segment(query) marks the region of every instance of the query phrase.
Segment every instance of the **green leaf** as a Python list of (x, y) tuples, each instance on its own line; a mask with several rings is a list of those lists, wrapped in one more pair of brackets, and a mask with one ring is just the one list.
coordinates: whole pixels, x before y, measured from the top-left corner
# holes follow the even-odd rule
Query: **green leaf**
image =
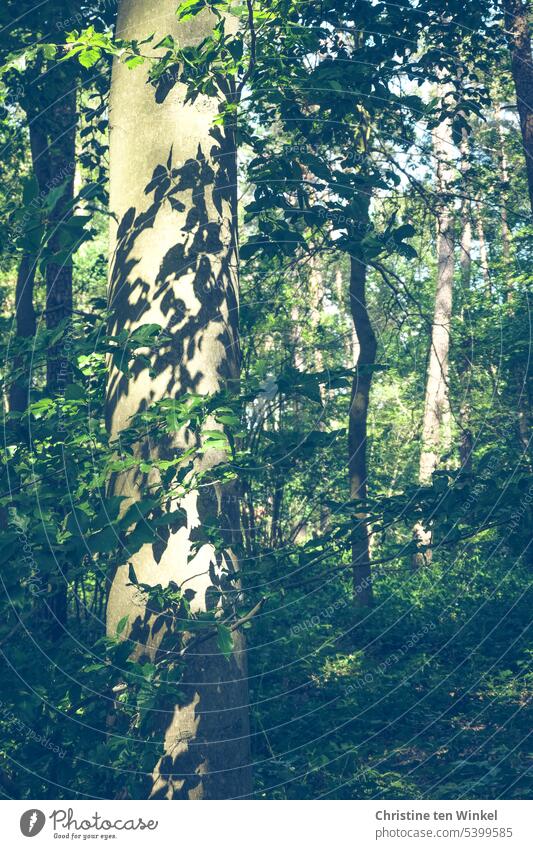
[(144, 64), (145, 60), (144, 57), (138, 56), (133, 56), (126, 59), (125, 64), (129, 69), (134, 69), (134, 68)]
[(231, 657), (234, 647), (234, 640), (230, 628), (222, 624), (217, 624), (217, 641), (218, 647), (222, 654), (227, 658)]
[(138, 523), (133, 531), (125, 537), (124, 544), (130, 554), (134, 554), (144, 545), (154, 543), (157, 538), (157, 533), (143, 520)]
[(232, 427), (237, 427), (240, 425), (240, 421), (238, 417), (234, 415), (222, 414), (216, 414), (216, 420), (222, 424)]
[(170, 35), (165, 36), (162, 40), (155, 45), (155, 49), (162, 48), (173, 50), (175, 46), (174, 38)]
[(116, 630), (116, 635), (119, 636), (122, 634), (125, 629), (129, 619), (129, 615), (126, 615), (120, 619), (117, 625)]
[(205, 8), (206, 3), (202, 0), (185, 0), (177, 7), (176, 14), (179, 21), (187, 21), (195, 16)]
[(82, 387), (76, 384), (71, 384), (66, 387), (65, 391), (64, 396), (66, 400), (85, 400), (85, 392)]
[(393, 231), (394, 239), (398, 242), (400, 242), (407, 238), (414, 236), (416, 231), (413, 225), (408, 223), (402, 225)]
[(93, 553), (109, 553), (115, 549), (119, 545), (119, 541), (115, 532), (111, 527), (106, 527), (88, 539), (87, 543), (90, 551)]
[(45, 44), (41, 46), (41, 47), (44, 58), (48, 60), (51, 60), (55, 58), (57, 53), (57, 45), (53, 44)]
[(85, 50), (78, 54), (78, 59), (81, 65), (86, 68), (90, 68), (96, 64), (101, 57), (101, 50), (94, 48), (89, 48)]

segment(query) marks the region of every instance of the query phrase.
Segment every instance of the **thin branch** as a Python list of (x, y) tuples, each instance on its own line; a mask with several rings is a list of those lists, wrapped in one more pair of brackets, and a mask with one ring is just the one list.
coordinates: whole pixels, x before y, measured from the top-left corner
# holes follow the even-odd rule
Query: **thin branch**
[(247, 0), (248, 18), (248, 24), (250, 32), (250, 55), (248, 67), (237, 89), (237, 98), (241, 94), (255, 67), (256, 61), (256, 34), (253, 16), (253, 0)]
[[(267, 597), (262, 597), (258, 603), (244, 616), (233, 623), (229, 628), (231, 632), (233, 632), (256, 616), (261, 610), (267, 600)], [(215, 627), (204, 634), (189, 642), (180, 652), (180, 656), (182, 657), (192, 649), (206, 641), (211, 639), (216, 636), (217, 632)], [(220, 624), (227, 624), (227, 620)]]

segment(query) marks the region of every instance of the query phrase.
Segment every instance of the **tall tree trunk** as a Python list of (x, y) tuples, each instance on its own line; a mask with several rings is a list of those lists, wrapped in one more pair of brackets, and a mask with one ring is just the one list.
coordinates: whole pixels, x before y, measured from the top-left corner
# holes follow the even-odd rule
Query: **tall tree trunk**
[[(463, 303), (469, 304), (468, 294), (470, 289), (471, 277), (472, 226), (471, 219), (471, 203), (468, 194), (468, 173), (470, 169), (468, 136), (464, 130), (461, 146), (461, 171), (463, 200), (461, 206), (460, 262)], [(461, 429), (459, 448), (459, 454), (462, 472), (470, 474), (472, 470), (473, 437), (470, 425), (471, 409), (470, 386), (471, 376), (473, 337), (471, 332), (466, 332), (463, 344), (464, 348), (462, 359), (463, 367), (461, 376), (463, 393), (459, 412)], [(471, 318), (466, 315), (466, 321), (471, 325)], [(463, 320), (466, 314), (463, 309)]]
[[(448, 386), (448, 368), (453, 292), (454, 262), (454, 235), (453, 206), (447, 195), (454, 175), (450, 165), (453, 143), (450, 121), (444, 121), (437, 127), (433, 137), (433, 147), (436, 160), (438, 209), (437, 214), (437, 280), (427, 375), (419, 471), (419, 481), (423, 486), (431, 483), (432, 475), (438, 466), (443, 448), (443, 436), (446, 419), (449, 413)], [(428, 546), (431, 541), (431, 532), (419, 524), (415, 528), (415, 537), (420, 545)], [(415, 554), (414, 567), (422, 565), (431, 559), (430, 549), (426, 549), (424, 554)]]
[[(323, 371), (325, 365), (323, 353), (319, 340), (317, 336), (320, 325), (323, 310), (324, 292), (324, 287), (323, 274), (320, 265), (320, 256), (315, 254), (311, 257), (310, 262), (309, 288), (310, 318), (311, 327), (313, 331), (313, 338), (315, 346), (314, 355), (314, 366), (318, 372)], [(323, 400), (325, 396), (325, 388), (322, 384), (320, 390)]]
[[(502, 124), (500, 106), (498, 105), (495, 111), (495, 117), (499, 148), (500, 181), (501, 191), (501, 199), (500, 212), (502, 233), (502, 251), (504, 262), (507, 268), (510, 260), (511, 252), (511, 237), (507, 212), (509, 185), (509, 170), (507, 156), (505, 148), (505, 137)], [(507, 292), (508, 300), (512, 290), (510, 285), (508, 285)]]
[[(49, 246), (54, 258), (46, 265), (46, 326), (48, 331), (54, 331), (63, 320), (71, 321), (73, 308), (72, 287), (72, 261), (61, 256), (62, 247), (61, 230), (72, 215), (76, 153), (75, 147), (77, 122), (76, 85), (74, 77), (62, 65), (57, 65), (48, 71), (47, 82), (53, 100), (48, 110), (47, 120), (48, 132), (48, 150), (47, 154), (48, 182), (45, 194), (63, 185), (64, 189), (49, 217), (48, 225), (51, 231)], [(62, 339), (47, 348), (47, 390), (52, 395), (62, 394), (70, 380), (70, 371), (68, 363), (68, 328)], [(52, 639), (59, 639), (66, 633), (68, 609), (68, 588), (67, 565), (52, 580), (49, 603), (50, 613), (50, 631)]]
[(270, 536), (270, 545), (273, 549), (277, 547), (282, 543), (281, 522), (281, 514), (284, 492), (284, 486), (282, 474), (278, 471), (275, 479), (272, 500), (272, 516)]
[[(53, 229), (71, 214), (75, 160), (76, 114), (76, 87), (71, 73), (59, 64), (47, 69), (39, 60), (28, 71), (28, 83), (21, 104), (27, 115), (33, 172), (38, 186), (38, 199), (41, 209), (52, 190), (66, 182), (63, 196), (50, 216), (49, 225)], [(52, 263), (46, 267), (46, 329), (53, 329), (64, 318), (72, 314), (72, 268)], [(36, 334), (36, 324), (33, 303), (33, 291), (37, 257), (29, 255), (23, 258), (18, 274), (16, 301), (17, 333), (28, 338)], [(49, 590), (44, 600), (43, 616), (50, 637), (56, 641), (64, 635), (67, 625), (67, 575), (60, 569), (49, 576)], [(54, 395), (60, 389), (59, 380), (60, 369), (58, 365), (61, 349), (59, 345), (50, 347), (47, 353), (47, 387)], [(30, 374), (25, 381), (13, 387), (12, 407), (24, 409), (27, 405)], [(53, 251), (60, 250), (59, 235), (57, 231), (51, 238), (50, 245)]]
[(461, 205), (461, 228), (460, 253), (461, 283), (465, 291), (469, 289), (471, 280), (472, 229), (472, 207), (469, 195), (468, 174), (470, 170), (470, 151), (467, 131), (463, 130), (461, 145), (461, 166), (462, 188), (463, 199)]
[[(366, 298), (366, 265), (359, 259), (351, 256), (350, 265), (350, 308), (357, 340), (356, 363), (357, 370), (353, 381), (349, 414), (349, 431), (348, 435), (350, 495), (352, 499), (365, 501), (367, 495), (367, 425), (369, 401), (373, 373), (371, 367), (375, 364), (377, 345), (376, 339), (368, 313)], [(356, 522), (352, 537), (352, 566), (354, 600), (362, 606), (369, 606), (373, 600), (367, 515), (364, 510), (356, 513)]]
[[(21, 260), (17, 277), (15, 300), (16, 335), (21, 339), (30, 339), (35, 337), (36, 327), (36, 320), (33, 302), (34, 285), (36, 266), (36, 259), (29, 254), (25, 254)], [(19, 375), (13, 382), (10, 389), (9, 402), (11, 411), (22, 412), (28, 407), (29, 389), (30, 385), (29, 381), (30, 375)], [(22, 370), (23, 364), (21, 358), (17, 357), (14, 363), (15, 370)]]
[[(28, 124), (32, 169), (40, 196), (45, 197), (49, 189), (50, 170), (48, 142), (42, 106), (38, 90), (37, 78), (33, 73), (27, 86), (28, 93), (21, 104), (25, 110)], [(34, 307), (34, 288), (37, 258), (26, 252), (22, 257), (18, 271), (15, 298), (15, 312), (16, 332), (18, 337), (27, 339), (34, 338), (36, 331), (36, 317)], [(27, 408), (30, 379), (30, 374), (20, 377), (13, 383), (10, 392), (10, 409), (21, 413)], [(23, 364), (18, 358), (14, 364), (16, 369), (20, 369)]]
[[(50, 216), (49, 224), (52, 230), (50, 247), (54, 254), (54, 260), (46, 266), (46, 322), (47, 330), (53, 331), (62, 321), (71, 320), (73, 304), (72, 289), (72, 261), (61, 257), (61, 229), (72, 215), (76, 153), (75, 148), (77, 119), (76, 96), (76, 87), (70, 76), (61, 68), (53, 71), (59, 82), (56, 99), (50, 109), (49, 132), (50, 184), (58, 187), (64, 184), (64, 190)], [(69, 371), (64, 342), (60, 341), (49, 348), (47, 360), (47, 385), (50, 392), (54, 394), (63, 391), (69, 379)]]
[(530, 202), (533, 211), (533, 61), (528, 17), (530, 5), (519, 0), (503, 0), (506, 34), (511, 57), (511, 67), (517, 98), (517, 106), (519, 115), (526, 165)]
[(434, 149), (437, 162), (437, 189), (439, 196), (443, 199), (439, 206), (437, 218), (437, 281), (427, 376), (422, 436), (422, 446), (419, 469), (419, 479), (421, 484), (430, 484), (432, 474), (437, 467), (441, 452), (442, 423), (447, 411), (448, 401), (448, 365), (453, 292), (454, 260), (454, 231), (452, 203), (445, 197), (453, 176), (449, 162), (453, 143), (450, 124), (446, 122), (440, 125), (434, 135)]
[(491, 280), (489, 259), (482, 214), (482, 206), (481, 199), (478, 195), (476, 199), (476, 226), (480, 258), (480, 266), (484, 283), (486, 287), (486, 294), (491, 295)]
[[(238, 381), (240, 362), (238, 335), (238, 272), (236, 220), (236, 157), (234, 132), (212, 126), (220, 106), (220, 98), (204, 96), (186, 104), (183, 84), (164, 91), (147, 83), (147, 67), (129, 69), (117, 60), (113, 70), (110, 104), (110, 204), (117, 227), (113, 226), (109, 293), (113, 334), (151, 322), (163, 326), (171, 337), (167, 345), (151, 357), (152, 374), (143, 366), (128, 380), (113, 366), (108, 379), (107, 415), (110, 432), (115, 438), (128, 423), (130, 416), (162, 398), (182, 396), (188, 391), (209, 395)], [(235, 630), (233, 653), (226, 660), (211, 637), (185, 656), (184, 678), (178, 685), (182, 695), (161, 717), (162, 755), (154, 766), (152, 798), (208, 799), (241, 797), (251, 793), (246, 657), (243, 636)], [(235, 554), (239, 524), (237, 496), (230, 488), (212, 485), (188, 494), (180, 505), (187, 515), (186, 525), (170, 533), (162, 545), (145, 545), (131, 560), (139, 581), (147, 585), (187, 582), (193, 612), (207, 611), (213, 593), (221, 593), (227, 613), (226, 589), (234, 588), (239, 566)], [(107, 632), (115, 635), (118, 622), (126, 615), (130, 619), (123, 636), (136, 642), (134, 656), (158, 659), (172, 637), (172, 623), (161, 623), (129, 583), (127, 563), (113, 575), (107, 609)], [(181, 46), (195, 45), (211, 33), (216, 20), (207, 10), (189, 21), (177, 24), (174, 0), (121, 0), (116, 31), (121, 38), (139, 39), (156, 29), (159, 38), (171, 33)], [(114, 480), (112, 491), (134, 502), (143, 496), (143, 480), (128, 472)], [(161, 440), (138, 447), (154, 457), (179, 456), (188, 436), (181, 434), (167, 446)], [(217, 551), (208, 541), (194, 549), (207, 517), (217, 516), (225, 546)], [(226, 458), (224, 452), (208, 449), (197, 462), (199, 471), (211, 469)]]
[(461, 280), (463, 287), (467, 288), (470, 286), (471, 272), (472, 234), (471, 207), (469, 199), (467, 199), (462, 203), (461, 214), (461, 231), (460, 254)]

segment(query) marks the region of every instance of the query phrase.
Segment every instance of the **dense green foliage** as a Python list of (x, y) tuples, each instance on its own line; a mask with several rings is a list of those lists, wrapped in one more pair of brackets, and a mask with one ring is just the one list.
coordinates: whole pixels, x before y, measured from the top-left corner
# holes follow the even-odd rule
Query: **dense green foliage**
[[(248, 643), (255, 791), (257, 798), (518, 798), (532, 795), (527, 742), (531, 724), (531, 528), (533, 497), (529, 424), (531, 389), (531, 233), (524, 159), (500, 8), (489, 3), (336, 1), (330, 5), (273, 0), (233, 8), (241, 21), (237, 33), (225, 33), (226, 2), (209, 4), (220, 18), (211, 38), (197, 48), (183, 48), (169, 39), (153, 60), (150, 32), (142, 44), (114, 40), (110, 4), (84, 3), (82, 21), (68, 3), (45, 3), (39, 16), (25, 0), (1, 11), (0, 142), (0, 265), (3, 414), (0, 478), (1, 619), (0, 790), (10, 798), (145, 798), (159, 738), (154, 715), (179, 697), (186, 633), (216, 633), (220, 650), (231, 654), (234, 626), (242, 618)], [(105, 382), (110, 359), (129, 377), (165, 341), (162, 329), (150, 324), (130, 335), (109, 335), (107, 301), (107, 100), (112, 56), (132, 67), (150, 62), (153, 90), (177, 80), (187, 83), (191, 100), (222, 87), (228, 99), (218, 121), (239, 139), (242, 380), (236, 393), (169, 398), (140, 413), (115, 444), (106, 431)], [(180, 526), (181, 510), (165, 511), (167, 501), (213, 479), (238, 482), (241, 503), (243, 584), (231, 619), (194, 615), (180, 586), (139, 587), (171, 624), (168, 638), (180, 651), (157, 664), (132, 661), (128, 643), (105, 633), (105, 602), (112, 567)], [(430, 487), (417, 483), (425, 386), (436, 283), (436, 169), (430, 134), (446, 119), (452, 120), (455, 142), (451, 196), (457, 238), (450, 356), (448, 437)], [(64, 181), (39, 192), (31, 162), (28, 103), (53, 97), (62, 73), (77, 87), (78, 129), (74, 211), (60, 226), (60, 247), (49, 232)], [(368, 312), (378, 340), (369, 411), (367, 500), (362, 505), (349, 498), (347, 434), (351, 387), (357, 370), (348, 285), (353, 256), (366, 266)], [(53, 331), (45, 329), (47, 263), (74, 263), (74, 313)], [(362, 608), (352, 590), (350, 542), (363, 507), (370, 527), (374, 604)], [(14, 323), (16, 275), (23, 255), (35, 257), (36, 335), (17, 337)], [(113, 473), (133, 467), (156, 483), (125, 515), (106, 488)], [(189, 454), (163, 461), (137, 457), (131, 447), (141, 439), (162, 439), (186, 426), (194, 436)], [(433, 530), (431, 563), (414, 571), (413, 525), (420, 521)], [(64, 391), (51, 393), (46, 380), (47, 355), (59, 346), (68, 367)], [(227, 463), (191, 480), (192, 458), (213, 445), (226, 451)], [(29, 406), (22, 412), (9, 408), (10, 386), (30, 374)], [(460, 242), (466, 206), (473, 232), (468, 279), (463, 270)], [(177, 13), (183, 19), (200, 13), (206, 3), (186, 0)], [(460, 446), (466, 430), (472, 437), (472, 462), (461, 463)], [(66, 590), (66, 619), (59, 622), (54, 600)], [(201, 537), (217, 541), (216, 522)]]

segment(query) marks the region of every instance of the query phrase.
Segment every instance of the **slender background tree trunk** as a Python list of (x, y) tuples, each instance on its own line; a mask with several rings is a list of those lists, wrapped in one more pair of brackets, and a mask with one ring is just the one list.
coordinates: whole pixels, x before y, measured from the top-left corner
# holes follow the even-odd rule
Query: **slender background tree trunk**
[[(48, 130), (48, 146), (49, 190), (64, 186), (63, 193), (51, 213), (48, 224), (51, 230), (49, 245), (54, 254), (54, 259), (46, 267), (46, 330), (53, 331), (63, 321), (72, 319), (73, 300), (72, 287), (73, 278), (72, 259), (61, 257), (61, 230), (71, 217), (73, 212), (74, 184), (76, 157), (75, 147), (77, 119), (76, 96), (76, 84), (72, 76), (60, 66), (49, 73), (48, 85), (55, 84), (52, 90), (54, 99), (47, 116)], [(67, 356), (68, 328), (62, 339), (49, 347), (47, 357), (47, 389), (53, 395), (62, 394), (71, 379)], [(68, 614), (68, 586), (67, 563), (56, 577), (56, 586), (52, 586), (50, 601), (51, 623), (51, 636), (55, 639), (61, 638), (66, 631)]]
[[(61, 258), (61, 229), (72, 216), (73, 208), (76, 153), (75, 148), (77, 117), (75, 84), (67, 74), (58, 75), (58, 79), (64, 84), (57, 88), (56, 99), (50, 110), (49, 131), (50, 184), (58, 187), (64, 184), (64, 191), (51, 213), (49, 224), (52, 230), (50, 247), (56, 256), (46, 267), (46, 325), (48, 330), (54, 330), (62, 321), (71, 319), (73, 306), (72, 282), (73, 276), (71, 258)], [(50, 392), (54, 394), (63, 391), (69, 380), (69, 371), (64, 349), (64, 345), (62, 341), (50, 347), (47, 365), (47, 384)]]
[[(36, 258), (27, 254), (22, 257), (18, 271), (15, 296), (15, 307), (16, 335), (21, 339), (31, 339), (35, 337), (36, 327), (36, 320), (33, 302), (33, 296), (36, 265)], [(20, 375), (11, 385), (9, 402), (11, 411), (22, 412), (28, 407), (30, 375)], [(23, 369), (23, 364), (19, 356), (14, 361), (15, 369)]]
[[(448, 369), (453, 293), (454, 261), (454, 233), (453, 206), (448, 194), (453, 177), (450, 161), (453, 144), (450, 121), (444, 121), (436, 129), (433, 136), (433, 144), (437, 174), (437, 280), (427, 373), (419, 472), (419, 482), (423, 485), (430, 484), (441, 457), (446, 420), (449, 415), (448, 404)], [(417, 523), (415, 537), (420, 545), (428, 546), (431, 541), (431, 532)], [(431, 560), (431, 549), (426, 549), (424, 553), (415, 555), (413, 563), (415, 568)]]
[[(38, 187), (36, 213), (43, 215), (51, 191), (64, 186), (63, 194), (49, 216), (48, 226), (51, 231), (50, 248), (57, 254), (61, 249), (60, 228), (72, 214), (72, 207), (75, 165), (76, 115), (76, 77), (61, 64), (48, 68), (39, 61), (28, 70), (27, 87), (21, 103), (27, 117), (33, 173)], [(72, 316), (72, 265), (70, 260), (66, 263), (61, 261), (48, 263), (46, 270), (46, 329), (53, 330), (63, 319)], [(37, 257), (29, 253), (22, 259), (17, 281), (16, 302), (17, 335), (30, 339), (36, 332), (36, 319), (33, 302)], [(64, 635), (67, 625), (67, 576), (65, 571), (53, 571), (49, 577), (49, 591), (46, 596), (43, 614), (50, 637), (56, 641)], [(56, 395), (66, 384), (68, 371), (62, 357), (63, 346), (61, 341), (47, 350), (47, 390)], [(11, 396), (11, 408), (22, 410), (27, 406), (30, 374), (13, 386)]]
[[(471, 378), (473, 336), (470, 330), (471, 317), (468, 311), (463, 310), (463, 318), (468, 327), (465, 331), (463, 343), (462, 395), (459, 413), (461, 430), (459, 446), (459, 454), (462, 471), (468, 474), (472, 471), (473, 434), (471, 428)], [(470, 199), (468, 195), (469, 191), (468, 175), (470, 169), (468, 136), (464, 130), (461, 146), (461, 171), (463, 200), (461, 206), (460, 269), (461, 267), (462, 300), (469, 308), (470, 304), (469, 296), (471, 280), (472, 225), (471, 218), (472, 212)]]
[(483, 279), (486, 289), (485, 293), (487, 297), (491, 295), (491, 278), (488, 251), (482, 214), (482, 203), (479, 195), (476, 199), (476, 228), (479, 247), (480, 265)]
[(461, 253), (460, 257), (461, 277), (462, 284), (465, 289), (469, 288), (471, 277), (472, 232), (471, 211), (471, 204), (469, 199), (463, 200), (461, 211), (461, 240), (460, 247)]
[[(353, 380), (349, 418), (349, 433), (348, 438), (350, 495), (353, 500), (365, 500), (367, 496), (367, 427), (370, 392), (373, 374), (372, 368), (375, 364), (377, 345), (376, 339), (367, 309), (366, 294), (366, 265), (360, 260), (351, 256), (350, 265), (350, 307), (357, 343), (354, 360), (357, 370)], [(372, 592), (367, 515), (364, 511), (357, 511), (352, 541), (353, 592), (355, 601), (363, 606), (372, 604)]]
[[(470, 383), (472, 379), (472, 357), (473, 337), (470, 328), (471, 318), (469, 312), (463, 311), (464, 323), (468, 322), (468, 330), (464, 334), (461, 373), (462, 396), (459, 411), (461, 430), (459, 441), (459, 456), (462, 471), (468, 474), (472, 473), (472, 459), (473, 439), (470, 420), (472, 411)], [(469, 305), (469, 295), (472, 272), (472, 211), (470, 201), (468, 197), (468, 138), (464, 135), (461, 147), (461, 166), (462, 188), (464, 199), (461, 205), (461, 270), (462, 300)]]
[[(509, 199), (508, 195), (510, 182), (509, 179), (509, 168), (505, 144), (505, 137), (501, 115), (501, 109), (498, 103), (495, 112), (495, 117), (497, 134), (499, 146), (498, 158), (500, 169), (501, 202), (500, 207), (502, 246), (502, 253), (504, 262), (507, 270), (511, 255), (511, 236), (508, 219), (507, 208)], [(507, 292), (508, 300), (513, 290), (509, 284)]]
[(441, 449), (442, 425), (448, 403), (448, 365), (453, 293), (454, 259), (454, 229), (452, 204), (446, 197), (453, 176), (449, 162), (453, 145), (450, 125), (447, 121), (438, 127), (434, 135), (434, 150), (437, 161), (437, 191), (440, 199), (437, 220), (437, 282), (426, 385), (425, 403), (422, 434), (422, 446), (419, 470), (419, 479), (421, 484), (428, 484), (439, 462)]
[[(38, 75), (29, 74), (28, 90), (31, 94), (26, 96), (22, 102), (27, 118), (33, 174), (36, 182), (39, 197), (44, 198), (48, 191), (50, 169), (48, 143), (44, 115), (40, 108), (40, 98), (35, 98), (35, 91), (38, 87)], [(16, 333), (18, 337), (26, 339), (34, 338), (36, 331), (36, 317), (34, 305), (34, 286), (38, 258), (28, 251), (22, 257), (18, 271), (15, 298), (15, 315)], [(10, 409), (23, 413), (28, 404), (28, 395), (31, 375), (22, 375), (12, 384), (10, 392)], [(22, 369), (22, 359), (17, 358), (14, 364), (16, 369)]]

